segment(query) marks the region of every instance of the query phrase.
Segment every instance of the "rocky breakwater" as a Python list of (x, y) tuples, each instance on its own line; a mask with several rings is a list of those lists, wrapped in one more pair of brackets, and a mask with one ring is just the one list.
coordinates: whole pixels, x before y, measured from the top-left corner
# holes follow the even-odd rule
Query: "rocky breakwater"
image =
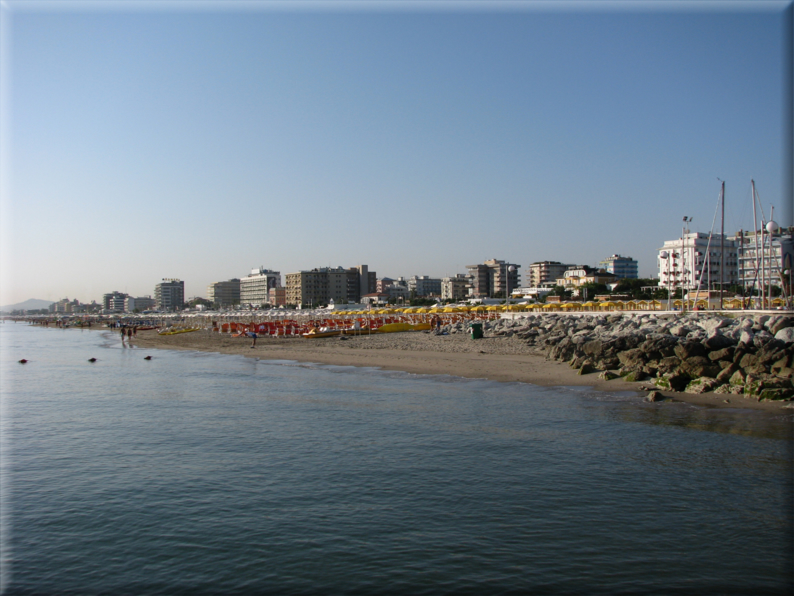
[[(599, 373), (600, 378), (607, 380), (621, 377), (628, 381), (649, 381), (664, 391), (741, 395), (762, 400), (791, 400), (794, 395), (794, 317), (787, 315), (746, 315), (727, 316), (702, 312), (681, 315), (631, 314), (601, 314), (583, 315), (539, 314), (513, 320), (506, 319), (485, 323), (488, 335), (517, 337), (550, 359), (568, 362), (582, 374)], [(459, 328), (449, 328), (450, 332), (461, 332)]]

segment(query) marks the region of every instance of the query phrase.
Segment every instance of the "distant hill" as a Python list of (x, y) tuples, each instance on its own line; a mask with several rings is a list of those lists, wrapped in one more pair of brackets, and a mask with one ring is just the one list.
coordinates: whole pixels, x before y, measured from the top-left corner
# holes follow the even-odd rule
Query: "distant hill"
[(47, 308), (54, 302), (52, 301), (36, 299), (29, 299), (23, 302), (15, 304), (0, 306), (0, 311), (9, 312), (15, 310), (34, 310)]

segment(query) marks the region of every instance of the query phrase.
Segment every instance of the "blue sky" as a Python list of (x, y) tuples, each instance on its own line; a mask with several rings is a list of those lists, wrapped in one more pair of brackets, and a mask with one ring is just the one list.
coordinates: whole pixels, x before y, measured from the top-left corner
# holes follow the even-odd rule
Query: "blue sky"
[(259, 264), (286, 273), (314, 267), (367, 264), (381, 276), (452, 275), (493, 257), (523, 265), (544, 259), (592, 265), (615, 252), (638, 259), (642, 276), (655, 275), (655, 253), (664, 240), (680, 236), (682, 216), (693, 216), (692, 230), (709, 232), (722, 179), (727, 180), (727, 231), (751, 228), (750, 178), (754, 178), (765, 208), (784, 209), (782, 36), (784, 3), (671, 5), (668, 10), (647, 3), (484, 6), (415, 4), (410, 10), (331, 3), (300, 8), (254, 3), (239, 11), (219, 4), (125, 9), (117, 5), (9, 3), (3, 7), (4, 60), (3, 305), (29, 298), (97, 300), (111, 289), (145, 296), (164, 277), (185, 279), (187, 295), (204, 296), (209, 282), (244, 276)]

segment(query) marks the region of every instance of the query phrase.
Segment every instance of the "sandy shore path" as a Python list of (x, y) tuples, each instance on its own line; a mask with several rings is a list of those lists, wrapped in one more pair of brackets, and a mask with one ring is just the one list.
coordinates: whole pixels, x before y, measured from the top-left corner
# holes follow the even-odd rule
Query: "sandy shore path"
[[(564, 363), (549, 361), (533, 352), (524, 341), (513, 337), (486, 337), (473, 341), (466, 333), (440, 336), (425, 332), (385, 334), (317, 339), (260, 337), (253, 349), (250, 338), (236, 338), (207, 331), (198, 331), (173, 335), (159, 335), (154, 331), (142, 331), (132, 341), (138, 348), (176, 349), (215, 352), (274, 360), (287, 360), (344, 366), (374, 367), (417, 374), (448, 375), (470, 378), (480, 378), (502, 382), (523, 382), (543, 386), (588, 386), (601, 391), (634, 391), (640, 393), (650, 382), (630, 383), (621, 380), (603, 381), (595, 374), (581, 375)], [(783, 403), (761, 402), (740, 396), (708, 394), (697, 395), (663, 392), (674, 400), (714, 407), (750, 408), (778, 413), (790, 411), (781, 409)]]

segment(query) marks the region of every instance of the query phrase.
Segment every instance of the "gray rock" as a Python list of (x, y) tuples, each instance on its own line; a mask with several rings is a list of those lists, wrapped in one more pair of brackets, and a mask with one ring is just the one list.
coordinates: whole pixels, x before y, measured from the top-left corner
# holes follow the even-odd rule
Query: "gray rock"
[(628, 369), (635, 370), (641, 369), (647, 361), (647, 355), (639, 348), (629, 349), (618, 354), (618, 357), (623, 366)]
[(700, 325), (702, 329), (707, 332), (709, 336), (713, 335), (716, 330), (723, 328), (728, 326), (728, 319), (719, 317), (713, 318), (708, 318), (700, 320)]
[(660, 391), (655, 390), (650, 392), (645, 396), (645, 401), (652, 402), (656, 402), (663, 401), (667, 399)]
[(791, 317), (787, 316), (776, 316), (778, 317), (773, 317), (767, 322), (766, 327), (771, 334), (775, 336), (777, 335), (777, 333), (784, 329), (794, 327), (794, 321)]
[(725, 336), (718, 332), (717, 332), (704, 341), (704, 345), (710, 350), (718, 350), (729, 347), (734, 345), (735, 341), (730, 338)]
[(706, 378), (699, 378), (692, 381), (685, 387), (685, 393), (698, 394), (709, 392), (716, 386), (716, 382), (714, 379)]
[(749, 345), (753, 343), (754, 334), (751, 330), (743, 329), (739, 337), (739, 342)]
[(713, 351), (708, 354), (708, 358), (713, 361), (733, 361), (734, 349), (733, 347), (724, 347), (726, 348), (718, 349)]
[(778, 331), (775, 335), (775, 339), (788, 343), (794, 342), (794, 327), (787, 327)]

